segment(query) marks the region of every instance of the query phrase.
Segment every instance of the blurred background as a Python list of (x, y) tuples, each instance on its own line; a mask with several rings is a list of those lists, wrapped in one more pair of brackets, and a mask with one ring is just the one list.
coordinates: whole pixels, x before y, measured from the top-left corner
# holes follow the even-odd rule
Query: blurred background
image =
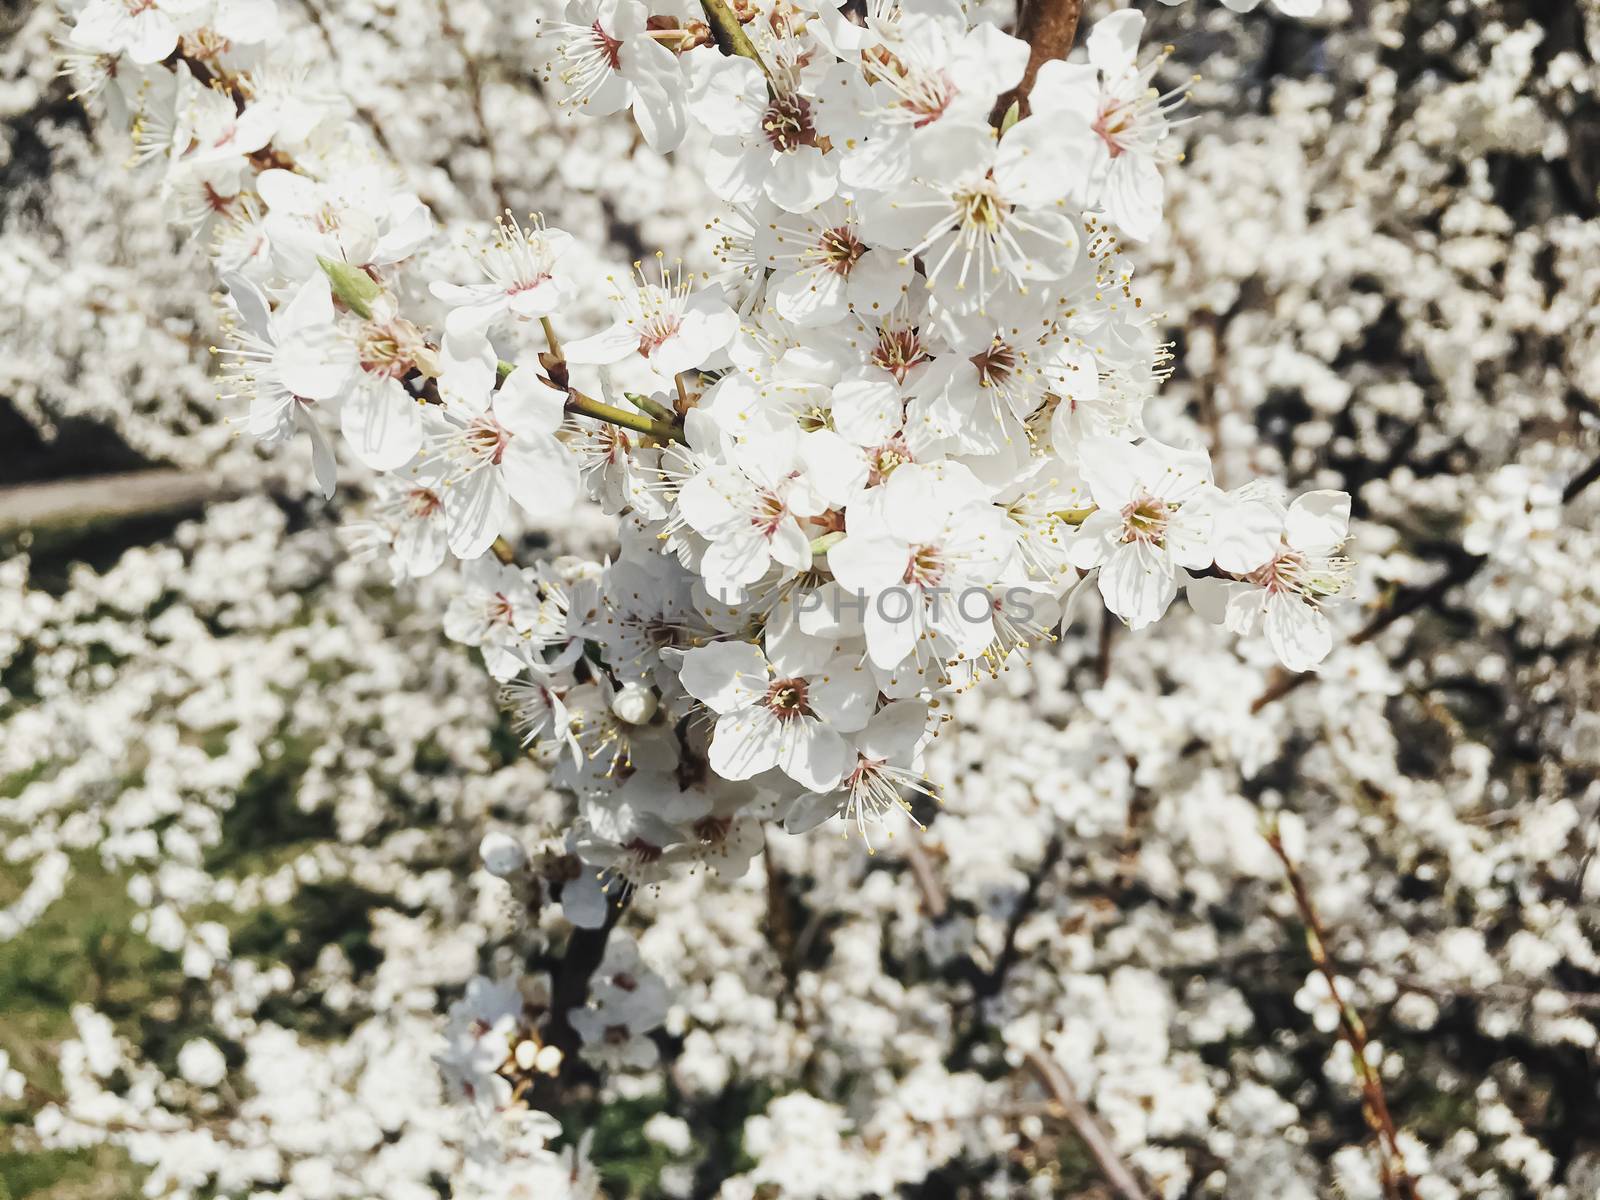
[[(1156, 433), (1208, 444), (1225, 487), (1256, 476), (1354, 494), (1358, 600), (1337, 615), (1341, 642), (1317, 678), (1288, 688), (1264, 656), (1184, 613), (1139, 636), (1084, 619), (1032, 663), (963, 698), (931, 765), (947, 806), (870, 856), (857, 840), (770, 834), (766, 856), (740, 881), (695, 875), (641, 895), (626, 920), (649, 962), (678, 990), (659, 1070), (572, 1098), (561, 1115), (570, 1139), (587, 1138), (608, 1197), (1109, 1196), (1092, 1157), (1021, 1065), (1038, 1048), (1060, 1062), (1154, 1195), (1259, 1200), (1381, 1196), (1357, 1074), (1306, 946), (1307, 913), (1259, 829), (1274, 813), (1357, 1009), (1421, 1198), (1600, 1198), (1600, 867), (1600, 467), (1600, 4), (1593, 0), (1332, 0), (1310, 21), (1193, 1), (1145, 6), (1170, 86), (1197, 73), (1161, 236), (1131, 255), (1174, 344), (1176, 369), (1151, 417)], [(475, 972), (536, 960), (550, 931), (522, 928), (507, 894), (475, 862), (486, 830), (555, 836), (565, 810), (511, 736), (482, 667), (437, 632), (449, 580), (391, 588), (383, 570), (350, 560), (338, 527), (360, 503), (359, 479), (324, 504), (297, 449), (268, 457), (240, 434), (211, 374), (216, 324), (203, 253), (166, 229), (150, 178), (129, 168), (125, 136), (88, 118), (55, 71), (53, 8), (10, 0), (0, 18), (0, 1197), (470, 1195), (452, 1184), (467, 1151), (429, 1066), (443, 1010)], [(709, 198), (689, 152), (663, 162), (621, 121), (571, 121), (540, 90), (534, 6), (491, 0), (283, 0), (287, 20), (442, 223), (466, 229), (502, 210), (541, 211), (620, 269), (660, 247), (707, 267)], [(529, 550), (603, 552), (608, 534), (594, 513), (527, 535)], [(212, 1086), (178, 1061), (197, 1039), (220, 1050), (226, 1071)]]

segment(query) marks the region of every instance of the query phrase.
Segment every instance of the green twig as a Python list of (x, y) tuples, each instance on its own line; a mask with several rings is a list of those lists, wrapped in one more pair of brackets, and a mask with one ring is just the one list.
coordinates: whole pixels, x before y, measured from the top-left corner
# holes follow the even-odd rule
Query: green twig
[(570, 411), (603, 421), (653, 437), (661, 441), (687, 442), (682, 429), (677, 425), (653, 418), (645, 414), (634, 412), (596, 400), (569, 387), (566, 408)]

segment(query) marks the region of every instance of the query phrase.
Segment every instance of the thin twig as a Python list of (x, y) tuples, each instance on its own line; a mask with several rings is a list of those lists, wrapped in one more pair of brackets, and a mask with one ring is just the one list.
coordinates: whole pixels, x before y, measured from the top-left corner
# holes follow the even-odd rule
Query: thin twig
[[(567, 411), (583, 415), (653, 437), (662, 442), (675, 441), (686, 444), (687, 438), (681, 426), (671, 422), (654, 419), (643, 413), (627, 410), (592, 398), (565, 383), (565, 369), (561, 358), (552, 356), (541, 356), (546, 369), (554, 373), (548, 381), (553, 386), (564, 388), (567, 394), (565, 405)], [(503, 382), (516, 368), (515, 364), (500, 359), (498, 366), (498, 376)]]
[(507, 212), (511, 209), (501, 177), (495, 141), (486, 117), (483, 101), (483, 81), (479, 61), (468, 50), (464, 36), (451, 22), (449, 14), (449, 0), (439, 0), (440, 28), (443, 35), (452, 41), (462, 58), (463, 74), (479, 140), (485, 152), (489, 178), (489, 189), (500, 211)]
[(544, 315), (540, 320), (542, 331), (546, 339), (548, 351), (554, 358), (564, 361), (564, 352), (559, 338), (549, 317)]
[(1068, 1076), (1058, 1063), (1044, 1051), (1036, 1048), (1027, 1053), (1025, 1061), (1051, 1095), (1062, 1116), (1072, 1127), (1100, 1168), (1107, 1181), (1123, 1200), (1150, 1200), (1149, 1194), (1118, 1155), (1108, 1135), (1078, 1095)]
[(1572, 502), (1589, 486), (1600, 479), (1600, 456), (1593, 461), (1563, 489), (1562, 498), (1562, 503), (1567, 504)]
[(652, 418), (642, 413), (628, 410), (596, 400), (575, 389), (568, 388), (567, 410), (644, 434), (663, 442), (687, 442), (683, 430), (678, 426)]
[(1287, 852), (1276, 825), (1265, 830), (1266, 841), (1284, 867), (1286, 879), (1305, 927), (1308, 951), (1338, 1010), (1339, 1034), (1351, 1052), (1363, 1093), (1362, 1113), (1377, 1142), (1379, 1173), (1384, 1195), (1395, 1200), (1417, 1200), (1417, 1180), (1408, 1170), (1378, 1068), (1367, 1059), (1368, 1043), (1365, 1022), (1341, 994), (1337, 974), (1327, 952), (1327, 935), (1302, 875)]
[(29, 484), (0, 488), (0, 536), (26, 530), (78, 527), (101, 522), (114, 523), (163, 513), (182, 511), (243, 494), (235, 482), (217, 474), (171, 469), (148, 470)]
[(1037, 911), (1044, 882), (1059, 863), (1065, 850), (1065, 839), (1058, 832), (1048, 842), (1039, 863), (1029, 875), (1027, 884), (1008, 918), (1000, 950), (990, 970), (982, 973), (974, 966), (971, 981), (972, 994), (970, 1019), (953, 1045), (950, 1056), (952, 1062), (963, 1062), (977, 1043), (983, 1023), (983, 1003), (1003, 991), (1007, 976), (1020, 956), (1017, 943), (1022, 924)]
[(1109, 681), (1112, 662), (1112, 647), (1116, 624), (1108, 609), (1101, 613), (1096, 660), (1096, 671), (1099, 683), (1102, 687)]
[[(1542, 997), (1558, 998), (1568, 1007), (1580, 1009), (1600, 1009), (1600, 992), (1579, 992), (1544, 986), (1508, 984), (1461, 985), (1453, 986), (1413, 974), (1394, 972), (1390, 966), (1353, 958), (1335, 957), (1330, 954), (1329, 963), (1342, 975), (1352, 975), (1365, 971), (1383, 972), (1402, 991), (1421, 993), (1443, 1001), (1491, 1002), (1505, 1004), (1532, 1004)], [(1284, 969), (1281, 961), (1293, 954), (1289, 948), (1279, 947), (1253, 950), (1197, 961), (1174, 962), (1158, 968), (1158, 973), (1168, 978), (1228, 972), (1250, 972), (1252, 978), (1259, 978), (1262, 972)]]
[[(397, 164), (400, 160), (381, 123), (371, 109), (364, 105), (347, 91), (346, 95), (356, 114), (368, 128), (377, 143), (387, 156)], [(342, 75), (342, 62), (337, 44), (323, 17), (317, 4), (309, 0), (302, 6), (311, 23), (317, 30), (326, 49), (338, 72)]]
[(948, 910), (948, 900), (932, 862), (918, 836), (912, 835), (905, 843), (904, 857), (922, 897), (924, 911), (934, 921), (943, 920)]

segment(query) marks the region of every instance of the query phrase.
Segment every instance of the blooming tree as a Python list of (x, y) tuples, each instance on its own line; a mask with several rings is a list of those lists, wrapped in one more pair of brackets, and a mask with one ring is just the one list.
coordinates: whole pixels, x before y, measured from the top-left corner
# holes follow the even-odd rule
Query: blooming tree
[[(1085, 62), (1060, 60), (1070, 41), (1022, 40), (959, 6), (870, 7), (865, 14), (782, 5), (653, 12), (642, 3), (575, 4), (544, 29), (545, 77), (580, 113), (630, 110), (649, 146), (698, 155), (719, 197), (720, 264), (702, 275), (659, 260), (611, 284), (612, 321), (593, 329), (568, 312), (595, 284), (573, 268), (569, 235), (508, 213), (476, 245), (471, 275), (433, 237), (430, 216), (333, 100), (302, 84), (268, 5), (98, 4), (75, 15), (66, 58), (82, 90), (128, 120), (139, 159), (158, 166), (173, 221), (211, 245), (232, 328), (223, 368), (250, 433), (307, 448), (318, 486), (375, 493), (353, 540), (406, 580), (458, 561), (462, 586), (442, 618), (449, 637), (480, 649), (526, 744), (578, 804), (563, 856), (579, 868), (553, 881), (513, 845), (484, 845), (488, 868), (554, 902), (605, 949), (580, 999), (484, 978), (455, 1008), (443, 1070), (460, 1095), (506, 1136), (485, 1171), (546, 1163), (540, 1088), (575, 1055), (608, 1069), (649, 1065), (663, 990), (628, 943), (602, 936), (627, 891), (703, 865), (737, 875), (760, 847), (763, 820), (800, 832), (838, 819), (866, 834), (930, 788), (925, 757), (953, 701), (1046, 639), (1069, 635), (1086, 599), (1138, 630), (1164, 615), (1181, 589), (1201, 615), (1264, 641), (1289, 670), (1314, 668), (1333, 642), (1322, 608), (1346, 589), (1348, 496), (1317, 490), (1290, 502), (1259, 483), (1220, 489), (1206, 453), (1146, 429), (1145, 406), (1173, 363), (1129, 265), (1159, 226), (1179, 92), (1152, 90), (1164, 55), (1140, 51), (1143, 17), (1125, 9), (1088, 31)], [(521, 520), (561, 520), (582, 494), (618, 520), (618, 550), (604, 560), (517, 563)], [(196, 1047), (184, 1073), (209, 1078), (216, 1064)]]
[[(263, 440), (308, 446), (319, 488), (332, 495), (346, 460), (379, 473), (360, 551), (388, 555), (397, 581), (458, 561), (465, 586), (444, 617), (447, 635), (481, 650), (525, 742), (579, 805), (566, 847), (581, 869), (552, 892), (572, 923), (599, 930), (630, 889), (697, 865), (742, 873), (769, 818), (796, 832), (841, 818), (864, 834), (929, 790), (921, 758), (950, 701), (1041, 641), (1070, 633), (1074, 600), (1091, 588), (1133, 630), (1160, 619), (1180, 592), (1242, 634), (1261, 631), (1288, 668), (1314, 668), (1332, 643), (1321, 608), (1343, 591), (1346, 496), (1318, 492), (1287, 505), (1265, 485), (1218, 488), (1205, 450), (1166, 443), (1145, 427), (1144, 403), (1171, 370), (1171, 353), (1134, 284), (1132, 259), (1159, 222), (1177, 92), (1150, 88), (1163, 55), (1141, 55), (1142, 15), (1127, 9), (1089, 30), (1086, 63), (1063, 61), (1071, 28), (1023, 40), (959, 7), (741, 7), (708, 0), (700, 13), (578, 0), (544, 29), (545, 77), (578, 112), (630, 109), (652, 148), (678, 149), (692, 121), (710, 186), (725, 201), (719, 266), (697, 274), (662, 259), (611, 285), (612, 324), (586, 332), (564, 311), (583, 290), (566, 232), (506, 212), (476, 246), (471, 277), (440, 267), (429, 212), (329, 98), (300, 83), (271, 3), (178, 5), (95, 0), (72, 17), (66, 61), (82, 93), (128, 122), (138, 158), (155, 166), (173, 221), (209, 243), (232, 325), (223, 368), (248, 429)], [(445, 1070), (480, 1109), (521, 1111), (568, 1048), (531, 1018), (515, 986), (486, 983), (463, 999)], [(641, 1065), (663, 1004), (640, 967), (614, 964), (571, 1023), (592, 1061)], [(558, 521), (582, 493), (620, 522), (619, 553), (603, 562), (516, 563), (516, 515)], [(497, 874), (526, 869), (516, 853), (485, 851)]]

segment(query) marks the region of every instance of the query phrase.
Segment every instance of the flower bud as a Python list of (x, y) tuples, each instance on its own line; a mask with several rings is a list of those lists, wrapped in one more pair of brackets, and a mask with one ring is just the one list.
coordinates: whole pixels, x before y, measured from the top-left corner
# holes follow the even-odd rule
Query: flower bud
[(211, 1041), (195, 1038), (185, 1043), (178, 1054), (177, 1064), (180, 1075), (188, 1082), (200, 1087), (213, 1087), (222, 1081), (227, 1073), (226, 1061), (221, 1051)]
[(373, 313), (372, 304), (382, 293), (382, 289), (366, 272), (357, 267), (319, 255), (317, 261), (329, 280), (334, 296), (349, 310), (364, 319), (371, 319)]
[(560, 1049), (552, 1045), (546, 1045), (539, 1049), (534, 1061), (534, 1067), (538, 1072), (548, 1075), (555, 1075), (559, 1071), (563, 1056)]
[(535, 1066), (539, 1056), (542, 1052), (542, 1048), (531, 1040), (523, 1040), (516, 1045), (513, 1056), (518, 1069), (525, 1071), (532, 1070)]
[(619, 689), (611, 701), (611, 710), (619, 720), (631, 725), (642, 725), (650, 721), (658, 708), (658, 700), (654, 691), (641, 685), (630, 683)]
[(527, 865), (527, 855), (520, 843), (505, 833), (496, 831), (486, 835), (480, 843), (479, 854), (485, 868), (493, 875), (504, 878), (518, 872)]

